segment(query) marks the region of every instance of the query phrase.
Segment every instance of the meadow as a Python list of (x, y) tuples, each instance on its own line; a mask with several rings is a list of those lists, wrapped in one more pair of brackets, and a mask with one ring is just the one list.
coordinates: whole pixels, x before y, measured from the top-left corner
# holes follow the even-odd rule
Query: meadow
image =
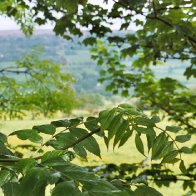
[[(113, 163), (117, 165), (124, 163), (139, 163), (146, 158), (140, 154), (136, 149), (134, 141), (134, 137), (131, 137), (125, 145), (119, 148), (113, 150), (111, 146), (108, 150), (105, 146), (104, 141), (98, 138), (98, 142), (101, 148), (101, 154), (102, 158), (101, 159), (97, 157), (90, 153), (88, 153), (88, 160), (83, 160), (77, 157), (73, 162), (78, 164), (82, 166), (98, 166), (106, 164)], [(34, 120), (32, 120), (27, 117), (22, 120), (10, 120), (0, 121), (0, 129), (4, 134), (8, 134), (14, 131), (24, 129), (29, 129), (33, 127), (31, 126), (49, 123), (54, 120), (61, 119), (63, 118), (58, 116), (58, 117), (53, 119), (41, 118)], [(173, 183), (168, 187), (164, 187), (158, 188), (151, 181), (149, 185), (158, 189), (164, 196), (172, 194), (175, 195), (183, 195), (182, 182), (178, 181), (177, 183)], [(183, 158), (187, 166), (195, 161), (194, 155), (188, 155), (183, 154)], [(15, 146), (18, 144), (21, 144), (21, 141), (16, 138), (11, 136), (9, 140), (9, 143)], [(165, 120), (158, 125), (163, 128), (171, 123)], [(78, 112), (78, 117), (88, 112), (86, 111), (80, 111), (78, 110), (74, 112), (74, 117)], [(168, 167), (172, 168), (176, 173), (180, 173), (180, 172), (177, 165)], [(196, 138), (192, 137), (188, 144), (190, 147), (193, 145)], [(27, 140), (23, 142), (28, 143)]]

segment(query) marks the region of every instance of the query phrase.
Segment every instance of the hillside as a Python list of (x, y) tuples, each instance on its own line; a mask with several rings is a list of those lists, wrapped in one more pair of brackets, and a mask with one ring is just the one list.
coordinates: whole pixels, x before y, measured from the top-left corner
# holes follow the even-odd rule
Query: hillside
[[(23, 54), (30, 51), (34, 47), (38, 47), (43, 48), (44, 52), (43, 57), (63, 64), (66, 71), (71, 73), (75, 76), (76, 82), (75, 87), (78, 92), (95, 92), (104, 93), (104, 84), (97, 84), (97, 80), (99, 75), (99, 68), (91, 58), (88, 48), (78, 44), (79, 38), (74, 38), (73, 42), (65, 40), (63, 38), (55, 36), (51, 30), (37, 30), (32, 37), (26, 37), (19, 31), (0, 31), (0, 66), (6, 66), (12, 63), (21, 58)], [(184, 84), (193, 89), (195, 81), (191, 80), (187, 81), (182, 75), (184, 69), (187, 65), (187, 63), (180, 63), (176, 60), (172, 60), (168, 62), (167, 61), (166, 66), (162, 66), (153, 67), (154, 72), (159, 78), (167, 76), (177, 78)], [(129, 59), (129, 64), (131, 64), (131, 59)]]

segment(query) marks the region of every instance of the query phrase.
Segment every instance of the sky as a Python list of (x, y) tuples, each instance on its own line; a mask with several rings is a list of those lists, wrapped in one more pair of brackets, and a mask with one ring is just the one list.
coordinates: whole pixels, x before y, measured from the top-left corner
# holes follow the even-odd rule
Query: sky
[[(0, 30), (20, 30), (20, 28), (16, 23), (16, 22), (8, 17), (2, 16), (0, 16)], [(114, 2), (113, 0), (109, 0), (108, 3), (109, 4), (103, 3), (103, 0), (88, 0), (89, 3), (101, 5), (103, 7), (107, 9), (111, 9)], [(114, 30), (119, 30), (120, 27), (122, 22), (119, 20), (115, 20), (114, 23), (114, 25), (110, 27)], [(35, 29), (53, 29), (53, 25), (49, 23), (48, 24), (40, 26), (36, 26)], [(130, 24), (129, 28), (127, 29), (135, 31), (139, 28), (134, 25), (135, 24)], [(86, 30), (85, 28), (84, 30)]]
[[(20, 28), (16, 23), (15, 21), (7, 17), (1, 16), (0, 17), (0, 30), (19, 30)], [(87, 1), (94, 4), (98, 4), (104, 7), (105, 8), (109, 9), (111, 8), (113, 3), (112, 2), (114, 1), (110, 0), (109, 1), (109, 3), (107, 5), (102, 2), (104, 1), (96, 0), (89, 0)], [(36, 29), (51, 29), (54, 27), (50, 24), (45, 24), (47, 25), (37, 26), (36, 25)], [(119, 24), (115, 24), (117, 25), (117, 26), (113, 28), (118, 28)]]

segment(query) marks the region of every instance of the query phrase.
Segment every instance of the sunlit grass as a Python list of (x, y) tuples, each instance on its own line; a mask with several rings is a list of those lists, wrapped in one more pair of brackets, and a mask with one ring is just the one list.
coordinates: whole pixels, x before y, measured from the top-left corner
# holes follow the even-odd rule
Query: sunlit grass
[[(122, 163), (138, 163), (144, 160), (145, 158), (144, 156), (139, 153), (136, 149), (134, 139), (134, 134), (133, 137), (129, 139), (127, 143), (123, 146), (119, 148), (115, 148), (113, 151), (112, 145), (108, 150), (106, 147), (103, 140), (97, 136), (95, 137), (97, 138), (101, 148), (101, 154), (102, 158), (101, 159), (89, 153), (88, 154), (88, 159), (87, 161), (79, 159), (80, 158), (75, 159), (73, 162), (78, 164), (82, 166), (89, 165), (99, 165), (109, 163), (114, 163), (118, 165)], [(30, 120), (26, 119), (24, 120), (14, 120), (2, 121), (0, 122), (0, 126), (1, 132), (5, 133), (3, 134), (8, 134), (14, 131), (24, 129), (29, 129), (33, 127), (31, 126), (50, 123), (51, 121), (56, 119), (48, 119)], [(158, 188), (151, 183), (150, 185), (151, 185), (156, 188), (165, 195), (173, 194), (178, 196), (183, 194), (182, 185), (181, 187), (182, 182), (176, 182), (178, 183), (173, 183), (169, 186), (171, 187), (166, 187)], [(192, 155), (187, 155), (183, 154), (183, 159), (185, 160), (185, 164), (188, 165), (194, 162), (196, 158)], [(26, 142), (28, 141), (23, 141), (19, 140), (15, 137), (11, 136), (9, 140), (9, 143), (15, 146), (22, 143)], [(168, 165), (168, 167), (175, 171), (177, 173), (179, 173), (178, 164), (174, 164), (176, 165)], [(196, 138), (194, 137), (193, 136), (187, 145), (191, 147), (194, 142)], [(158, 125), (163, 128), (169, 123), (165, 120)], [(183, 144), (180, 144), (179, 147), (183, 146)], [(172, 136), (175, 137), (174, 133)]]

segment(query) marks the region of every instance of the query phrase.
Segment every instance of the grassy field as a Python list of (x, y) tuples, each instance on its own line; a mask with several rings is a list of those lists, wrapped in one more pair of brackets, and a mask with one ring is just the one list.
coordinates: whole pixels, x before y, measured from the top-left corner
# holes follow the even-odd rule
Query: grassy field
[[(89, 153), (88, 156), (88, 160), (87, 162), (83, 160), (78, 159), (78, 158), (74, 160), (74, 163), (76, 163), (83, 166), (88, 165), (99, 165), (107, 163), (114, 163), (118, 165), (122, 163), (136, 163), (141, 162), (145, 158), (136, 150), (134, 142), (134, 137), (133, 137), (122, 147), (118, 149), (113, 150), (112, 148), (108, 150), (106, 148), (104, 143), (101, 139), (97, 139), (101, 147), (102, 157), (102, 159), (98, 158), (95, 156)], [(30, 128), (34, 125), (37, 125), (49, 123), (55, 119), (48, 119), (30, 120), (27, 119), (23, 120), (15, 120), (1, 121), (0, 124), (0, 129), (4, 134), (8, 134), (15, 130), (26, 129)], [(181, 182), (177, 182), (179, 183), (172, 183), (172, 184), (169, 188), (165, 187), (164, 187), (158, 190), (164, 194), (162, 195), (170, 195), (170, 194), (178, 196), (183, 194), (183, 192), (181, 188)], [(194, 162), (194, 157), (190, 155), (183, 155), (183, 159), (186, 161), (186, 165), (188, 165)], [(15, 138), (16, 137), (10, 137), (9, 142), (15, 145), (17, 145), (20, 141)], [(165, 127), (167, 123), (169, 122), (165, 121), (161, 123), (158, 125), (161, 127)], [(179, 174), (178, 166), (169, 166), (173, 168), (177, 174), (178, 172)], [(195, 138), (192, 138), (190, 142), (188, 143), (190, 147), (194, 142)], [(149, 184), (154, 187), (157, 188), (153, 184)]]

